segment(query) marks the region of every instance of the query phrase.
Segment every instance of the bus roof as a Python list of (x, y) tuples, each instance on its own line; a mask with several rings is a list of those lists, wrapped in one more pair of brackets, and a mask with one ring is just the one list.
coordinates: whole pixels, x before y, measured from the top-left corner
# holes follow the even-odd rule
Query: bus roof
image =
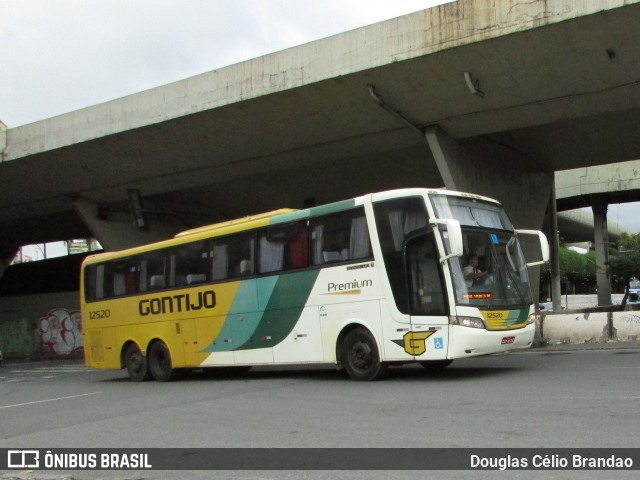
[(199, 227), (181, 232), (175, 235), (174, 238), (179, 238), (202, 233), (211, 233), (221, 229), (225, 229), (230, 227), (243, 225), (258, 220), (267, 219), (279, 215), (296, 212), (295, 209), (284, 208), (258, 214), (248, 216), (204, 226)]
[(497, 203), (494, 199), (478, 195), (444, 189), (422, 188), (405, 188), (375, 193), (327, 204), (300, 210), (284, 208), (199, 227), (178, 233), (172, 238), (158, 242), (138, 246), (123, 250), (107, 252), (91, 255), (85, 259), (85, 263), (91, 263), (125, 257), (157, 249), (170, 247), (191, 241), (229, 234), (266, 226), (280, 224), (345, 210), (361, 204), (368, 198), (374, 201), (378, 201), (399, 196), (422, 195), (442, 195), (472, 198)]

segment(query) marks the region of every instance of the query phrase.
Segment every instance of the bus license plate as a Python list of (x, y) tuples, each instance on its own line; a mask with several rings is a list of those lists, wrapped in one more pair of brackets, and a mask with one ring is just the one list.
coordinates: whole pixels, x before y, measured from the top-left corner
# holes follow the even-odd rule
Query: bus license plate
[(514, 342), (515, 340), (515, 336), (511, 336), (507, 337), (503, 337), (502, 340), (502, 345), (515, 343)]

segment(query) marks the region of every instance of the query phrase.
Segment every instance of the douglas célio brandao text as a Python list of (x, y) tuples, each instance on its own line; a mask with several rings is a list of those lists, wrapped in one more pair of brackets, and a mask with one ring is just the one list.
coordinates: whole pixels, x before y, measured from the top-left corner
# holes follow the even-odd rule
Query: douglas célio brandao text
[(473, 454), (470, 457), (470, 465), (471, 469), (493, 469), (498, 470), (521, 469), (533, 470), (536, 469), (633, 469), (634, 463), (632, 458), (613, 455), (609, 455), (601, 457), (593, 456), (585, 456), (578, 454), (567, 455), (551, 454), (534, 454), (523, 456), (506, 455), (502, 457), (496, 456), (489, 457)]

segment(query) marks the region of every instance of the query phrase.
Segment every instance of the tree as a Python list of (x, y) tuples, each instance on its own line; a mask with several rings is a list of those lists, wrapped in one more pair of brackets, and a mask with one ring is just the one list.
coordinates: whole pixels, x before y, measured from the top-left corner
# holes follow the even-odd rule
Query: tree
[(640, 234), (635, 234), (631, 235), (624, 233), (620, 235), (618, 242), (620, 248), (616, 254), (610, 256), (610, 270), (612, 275), (620, 278), (625, 286), (625, 294), (621, 305), (625, 306), (628, 296), (630, 283), (633, 278), (640, 278)]
[[(583, 254), (574, 251), (564, 246), (560, 246), (559, 251), (559, 264), (561, 280), (562, 284), (568, 287), (569, 284), (577, 287), (578, 293), (586, 293), (592, 291), (595, 283), (596, 262), (594, 252), (590, 252)], [(541, 278), (545, 281), (550, 281), (551, 272), (549, 263), (543, 265), (541, 272)]]
[(596, 273), (595, 264), (594, 253), (592, 252), (586, 254), (582, 254), (566, 248), (560, 248), (559, 253), (560, 272), (563, 278), (575, 285), (585, 286), (593, 282)]

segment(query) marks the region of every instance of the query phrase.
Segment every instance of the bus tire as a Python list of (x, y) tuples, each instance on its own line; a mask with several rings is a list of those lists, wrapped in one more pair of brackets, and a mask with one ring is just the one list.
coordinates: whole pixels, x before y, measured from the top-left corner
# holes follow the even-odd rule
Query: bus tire
[(124, 364), (132, 381), (139, 382), (151, 380), (151, 374), (149, 370), (147, 359), (142, 354), (139, 348), (135, 343), (131, 343), (125, 350), (124, 359)]
[(341, 345), (341, 362), (350, 378), (357, 381), (373, 381), (382, 377), (386, 371), (387, 365), (380, 361), (379, 351), (375, 340), (371, 333), (365, 328), (355, 328), (346, 335)]
[(148, 363), (151, 374), (156, 381), (163, 382), (169, 381), (177, 378), (179, 372), (172, 368), (171, 356), (168, 347), (161, 341), (156, 341), (150, 346), (148, 353)]
[(424, 361), (420, 361), (419, 364), (423, 367), (429, 370), (441, 370), (449, 366), (454, 360), (448, 359), (446, 360), (438, 360)]

